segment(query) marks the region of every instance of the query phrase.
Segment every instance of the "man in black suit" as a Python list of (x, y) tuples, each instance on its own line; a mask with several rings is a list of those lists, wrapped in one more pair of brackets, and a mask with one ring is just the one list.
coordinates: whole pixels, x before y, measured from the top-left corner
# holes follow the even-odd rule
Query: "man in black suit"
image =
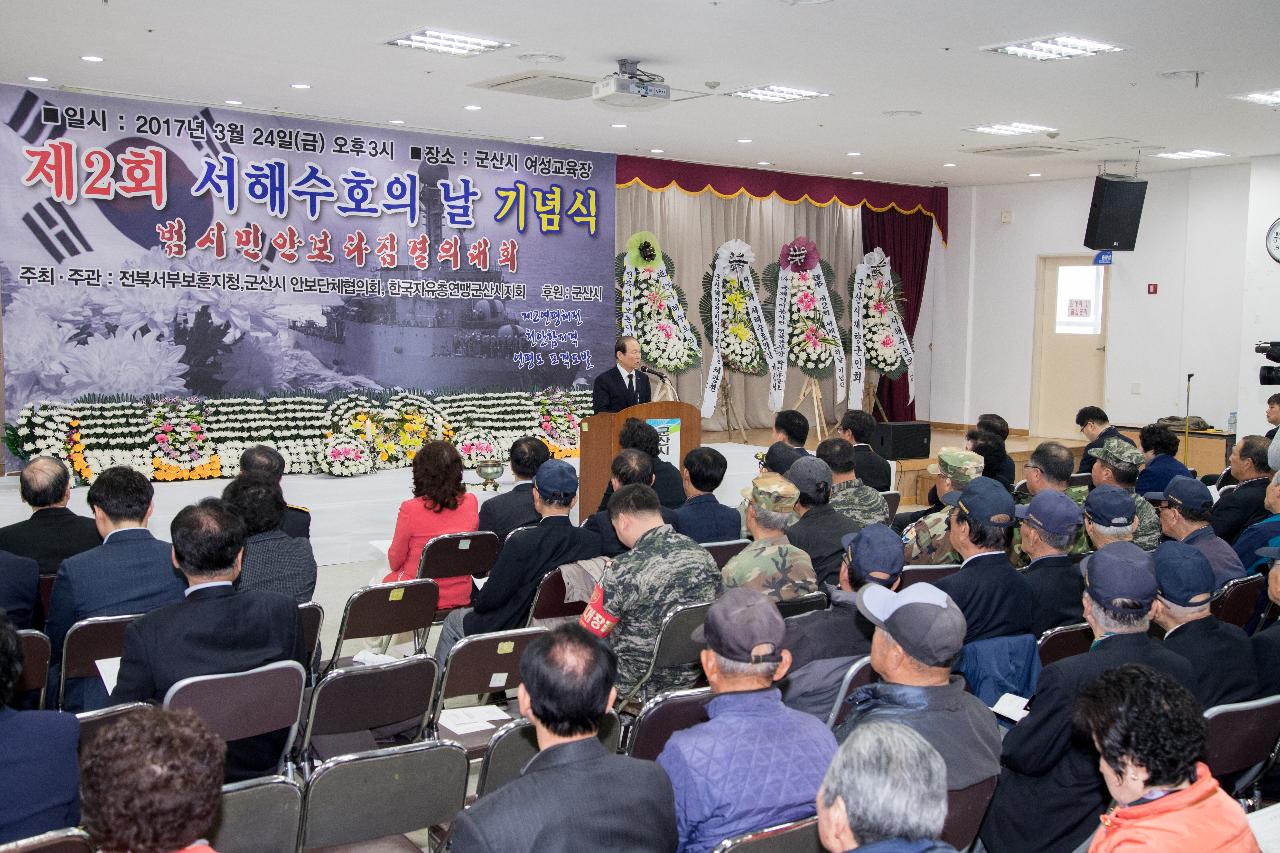
[[(611, 464), (611, 478), (608, 490), (610, 495), (616, 490), (635, 483), (652, 486), (655, 480), (653, 469), (653, 460), (646, 452), (632, 448), (621, 450)], [(628, 550), (618, 538), (606, 509), (595, 513), (583, 523), (582, 528), (595, 536), (598, 543), (597, 553), (590, 556), (614, 557)], [(677, 511), (661, 506), (663, 522), (670, 525), (678, 532), (682, 532)]]
[(670, 781), (658, 764), (609, 753), (596, 737), (601, 720), (616, 699), (617, 662), (613, 651), (576, 624), (563, 626), (533, 641), (520, 659), (519, 712), (534, 725), (539, 751), (517, 778), (459, 813), (453, 822), (449, 850), (453, 853), (515, 853), (563, 850), (624, 850), (633, 853), (669, 853), (677, 848), (677, 836), (674, 797)]
[(41, 574), (54, 574), (64, 559), (98, 546), (102, 540), (92, 519), (77, 515), (66, 508), (70, 498), (70, 473), (65, 463), (51, 456), (38, 456), (28, 460), (20, 475), (20, 496), (33, 510), (30, 519), (0, 528), (0, 550), (37, 560)]
[[(686, 501), (682, 474), (674, 465), (661, 458), (661, 439), (656, 429), (652, 425), (637, 418), (627, 418), (619, 433), (619, 449), (639, 449), (651, 458), (654, 480), (652, 486), (664, 508), (679, 509)], [(609, 484), (596, 511), (606, 511), (613, 492), (613, 485)]]
[(1210, 523), (1218, 537), (1230, 544), (1249, 526), (1273, 515), (1265, 506), (1266, 490), (1273, 472), (1268, 465), (1268, 450), (1271, 442), (1261, 436), (1246, 436), (1234, 445), (1230, 459), (1230, 471), (1235, 481), (1239, 484), (1236, 489), (1221, 497), (1213, 506), (1210, 517)]
[(639, 343), (634, 337), (620, 336), (615, 341), (615, 355), (616, 367), (604, 371), (595, 378), (593, 385), (593, 408), (596, 413), (607, 412), (618, 412), (631, 406), (651, 402), (652, 396), (649, 378), (640, 370), (641, 356)]
[[(285, 460), (279, 452), (267, 445), (257, 445), (247, 449), (242, 453), (240, 461), (240, 473), (253, 474), (262, 474), (280, 485), (285, 469)], [(308, 508), (287, 504), (280, 528), (288, 535), (295, 538), (309, 538), (311, 517)]]
[(1149, 612), (1158, 592), (1150, 556), (1131, 542), (1115, 542), (1085, 559), (1086, 587), (1082, 609), (1096, 639), (1089, 652), (1054, 662), (1042, 671), (1028, 714), (1005, 737), (1002, 749), (1002, 772), (979, 836), (990, 853), (1071, 853), (1096, 830), (1111, 798), (1099, 770), (1097, 749), (1073, 730), (1073, 712), (1078, 692), (1106, 671), (1128, 663), (1143, 664), (1169, 674), (1190, 689), (1195, 683), (1189, 663), (1148, 636)]
[(479, 530), (494, 532), (498, 536), (500, 543), (504, 543), (509, 533), (520, 527), (538, 524), (541, 517), (535, 507), (532, 480), (539, 467), (551, 457), (545, 442), (533, 436), (524, 436), (513, 442), (509, 452), (510, 469), (517, 482), (511, 491), (493, 496), (482, 504), (479, 511)]
[[(143, 474), (123, 466), (103, 470), (90, 487), (87, 498), (104, 544), (65, 560), (57, 573), (45, 628), (52, 647), (51, 679), (55, 684), (60, 674), (60, 663), (65, 636), (75, 622), (92, 617), (139, 615), (182, 600), (186, 582), (172, 564), (170, 543), (155, 539), (146, 527), (153, 508), (154, 487)], [(62, 709), (77, 712), (108, 707), (110, 699), (100, 678), (68, 680)]]
[(39, 564), (33, 559), (0, 551), (0, 611), (5, 612), (16, 630), (24, 630), (32, 627), (33, 616), (37, 611), (39, 596), (38, 586), (39, 576)]
[(1075, 421), (1080, 431), (1089, 441), (1082, 452), (1081, 461), (1077, 470), (1078, 473), (1091, 473), (1095, 459), (1089, 451), (1102, 448), (1108, 439), (1116, 438), (1136, 447), (1135, 442), (1110, 424), (1108, 415), (1098, 406), (1085, 406), (1078, 410)]
[[(244, 672), (277, 661), (294, 660), (306, 667), (297, 608), (292, 598), (275, 593), (252, 590), (238, 592), (233, 585), (240, 572), (246, 532), (244, 522), (219, 499), (209, 498), (180, 511), (171, 524), (173, 564), (186, 575), (189, 585), (182, 602), (153, 610), (127, 628), (117, 684), (111, 696), (113, 703), (136, 701), (162, 702), (168, 690), (178, 681), (193, 676)], [(227, 743), (226, 781), (236, 781), (274, 772), (287, 736), (287, 729)]]
[(1195, 682), (1190, 689), (1205, 710), (1217, 705), (1249, 700), (1255, 697), (1258, 687), (1258, 676), (1248, 636), (1238, 627), (1221, 621), (1210, 612), (1210, 601), (1216, 587), (1214, 574), (1208, 559), (1197, 549), (1183, 542), (1163, 542), (1153, 554), (1156, 581), (1159, 593), (1152, 610), (1152, 620), (1165, 630), (1164, 645), (1191, 663)]
[(876, 433), (876, 424), (874, 418), (865, 411), (852, 409), (845, 412), (838, 427), (841, 436), (853, 444), (855, 453), (855, 472), (859, 479), (876, 490), (881, 492), (893, 490), (891, 464), (874, 451), (869, 443)]
[(1063, 492), (1047, 488), (1034, 495), (1028, 504), (1016, 506), (1015, 513), (1020, 520), (1022, 550), (1032, 561), (1022, 573), (1033, 594), (1036, 604), (1032, 622), (1032, 633), (1038, 636), (1053, 628), (1083, 622), (1081, 598), (1084, 587), (1082, 575), (1067, 553), (1076, 538), (1083, 522), (1083, 510)]

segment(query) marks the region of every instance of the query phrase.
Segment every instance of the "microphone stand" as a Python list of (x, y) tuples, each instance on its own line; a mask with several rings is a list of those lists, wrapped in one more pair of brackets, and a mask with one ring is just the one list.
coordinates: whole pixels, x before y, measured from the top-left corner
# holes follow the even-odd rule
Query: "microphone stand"
[(1189, 468), (1189, 420), (1191, 389), (1191, 384), (1194, 373), (1187, 373), (1186, 400), (1186, 404), (1184, 421), (1183, 464)]

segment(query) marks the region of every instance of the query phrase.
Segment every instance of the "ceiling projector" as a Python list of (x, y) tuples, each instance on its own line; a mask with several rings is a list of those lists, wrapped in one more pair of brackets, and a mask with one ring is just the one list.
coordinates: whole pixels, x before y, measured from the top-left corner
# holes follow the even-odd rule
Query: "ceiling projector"
[(618, 60), (619, 70), (605, 77), (593, 85), (592, 98), (596, 103), (609, 108), (628, 110), (656, 108), (670, 102), (671, 91), (661, 76), (639, 69), (637, 60)]

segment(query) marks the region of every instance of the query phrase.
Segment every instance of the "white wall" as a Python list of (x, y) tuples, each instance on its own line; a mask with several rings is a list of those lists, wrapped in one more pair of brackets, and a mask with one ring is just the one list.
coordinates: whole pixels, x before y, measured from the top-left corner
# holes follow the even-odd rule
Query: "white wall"
[[(1116, 423), (1140, 424), (1183, 411), (1186, 373), (1195, 373), (1191, 411), (1224, 428), (1228, 411), (1238, 408), (1240, 359), (1236, 355), (1241, 334), (1246, 222), (1249, 213), (1250, 165), (1237, 164), (1151, 174), (1135, 252), (1116, 252), (1110, 282), (1105, 399), (1099, 402)], [(1092, 179), (952, 189), (949, 201), (950, 234), (938, 286), (926, 291), (926, 307), (916, 337), (917, 349), (933, 344), (928, 416), (934, 421), (972, 423), (980, 412), (999, 412), (1016, 428), (1029, 427), (1037, 260), (1044, 255), (1093, 255), (1081, 245), (1094, 183)], [(1158, 295), (1147, 295), (1147, 282), (1159, 283)], [(1011, 224), (1000, 223), (1003, 211), (1013, 212)]]
[(1266, 252), (1264, 238), (1272, 222), (1280, 218), (1280, 157), (1256, 158), (1252, 164), (1247, 221), (1245, 228), (1243, 262), (1244, 279), (1240, 334), (1238, 390), (1239, 412), (1238, 434), (1261, 434), (1268, 429), (1263, 416), (1266, 398), (1280, 388), (1258, 386), (1258, 367), (1269, 363), (1253, 352), (1253, 345), (1259, 341), (1280, 340), (1280, 266)]

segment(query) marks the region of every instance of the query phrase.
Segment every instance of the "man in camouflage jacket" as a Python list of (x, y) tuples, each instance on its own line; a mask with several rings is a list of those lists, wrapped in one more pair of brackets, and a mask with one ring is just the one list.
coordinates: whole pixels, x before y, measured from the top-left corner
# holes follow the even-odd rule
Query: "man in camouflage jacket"
[(842, 438), (829, 438), (819, 444), (815, 454), (829, 465), (832, 471), (832, 485), (830, 503), (836, 511), (857, 522), (859, 529), (871, 524), (888, 522), (888, 507), (882, 495), (859, 479), (854, 468), (855, 452), (852, 444)]
[[(1081, 507), (1089, 493), (1086, 486), (1069, 487), (1069, 480), (1074, 472), (1075, 462), (1071, 451), (1059, 442), (1047, 441), (1037, 446), (1025, 464), (1023, 470), (1025, 488), (1014, 493), (1016, 504), (1026, 506), (1036, 494), (1047, 491), (1057, 491), (1065, 494)], [(1010, 560), (1015, 567), (1022, 568), (1030, 564), (1030, 557), (1021, 549), (1021, 526), (1014, 529), (1010, 550)], [(1093, 549), (1082, 526), (1067, 552), (1071, 555), (1086, 553)]]
[(817, 581), (811, 558), (807, 552), (789, 543), (784, 532), (798, 496), (798, 488), (779, 474), (765, 473), (755, 479), (749, 489), (742, 490), (747, 501), (746, 522), (753, 542), (727, 562), (722, 572), (724, 587), (746, 587), (762, 593), (777, 601), (788, 600), (818, 591)]
[[(961, 562), (959, 556), (951, 546), (947, 522), (951, 509), (945, 507), (939, 511), (926, 516), (907, 527), (903, 534), (904, 556), (906, 563), (914, 565), (936, 565)], [(981, 475), (984, 463), (983, 458), (976, 453), (953, 447), (940, 449), (937, 463), (928, 466), (928, 471), (936, 477), (939, 499), (952, 491), (959, 491), (975, 478)]]
[(1150, 502), (1136, 493), (1136, 482), (1140, 467), (1146, 462), (1143, 453), (1122, 438), (1107, 438), (1101, 447), (1089, 450), (1087, 454), (1095, 458), (1091, 473), (1094, 486), (1113, 485), (1133, 494), (1138, 525), (1132, 541), (1144, 551), (1154, 551), (1161, 539), (1161, 526), (1158, 514)]

